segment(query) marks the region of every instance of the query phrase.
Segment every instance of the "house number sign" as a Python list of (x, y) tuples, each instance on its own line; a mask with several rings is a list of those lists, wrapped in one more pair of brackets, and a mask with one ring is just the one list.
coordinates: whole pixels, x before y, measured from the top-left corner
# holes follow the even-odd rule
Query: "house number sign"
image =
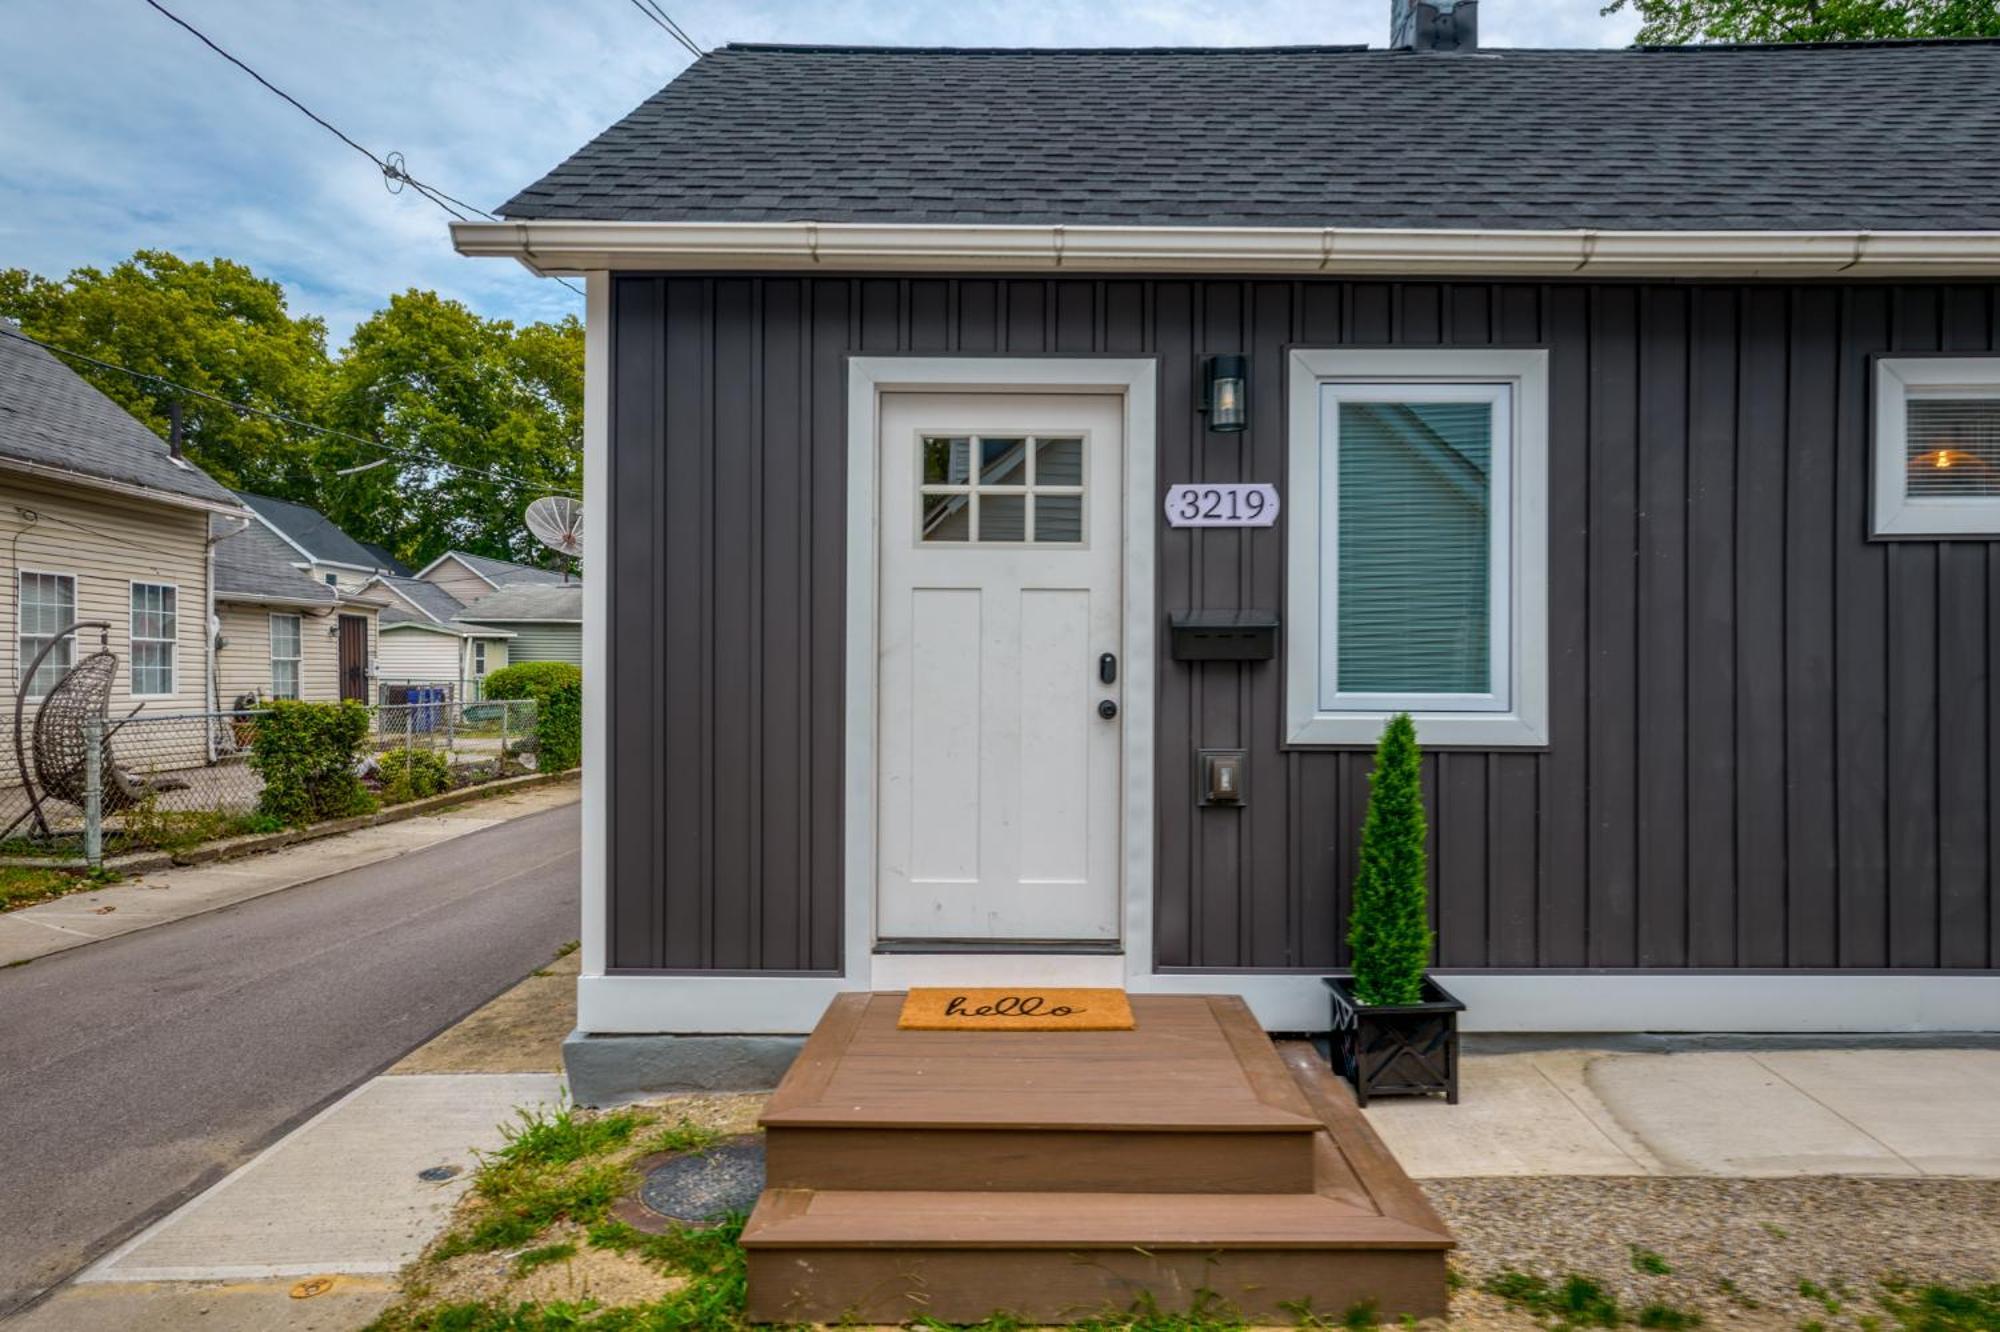
[(1279, 512), (1279, 497), (1274, 486), (1266, 483), (1177, 483), (1168, 488), (1165, 504), (1166, 516), (1170, 527), (1273, 527)]

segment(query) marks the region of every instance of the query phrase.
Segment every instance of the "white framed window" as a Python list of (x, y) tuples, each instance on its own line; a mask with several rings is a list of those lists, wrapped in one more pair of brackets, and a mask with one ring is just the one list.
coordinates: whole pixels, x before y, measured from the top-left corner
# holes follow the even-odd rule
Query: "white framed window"
[[(17, 580), (17, 641), (16, 682), (57, 633), (76, 621), (76, 579), (71, 575), (21, 570)], [(41, 664), (27, 693), (30, 698), (43, 698), (74, 664), (75, 636), (70, 635), (62, 639)]]
[(1910, 356), (1877, 358), (1875, 365), (1873, 537), (2000, 539), (2000, 356)]
[(302, 623), (300, 615), (273, 613), (269, 617), (271, 697), (281, 699), (296, 699), (300, 697), (300, 677), (302, 650)]
[(1538, 350), (1432, 349), (1295, 349), (1289, 357), (1290, 461), (1287, 503), (1286, 742), (1298, 745), (1374, 744), (1388, 716), (1410, 711), (1424, 743), (1470, 747), (1540, 746), (1547, 744), (1547, 352)]
[(170, 696), (176, 692), (178, 614), (176, 585), (132, 582), (129, 591), (129, 607), (131, 694), (135, 697)]
[(1003, 435), (923, 435), (917, 452), (919, 544), (1071, 546), (1085, 545), (1085, 436), (1080, 433), (1045, 436), (1023, 433)]

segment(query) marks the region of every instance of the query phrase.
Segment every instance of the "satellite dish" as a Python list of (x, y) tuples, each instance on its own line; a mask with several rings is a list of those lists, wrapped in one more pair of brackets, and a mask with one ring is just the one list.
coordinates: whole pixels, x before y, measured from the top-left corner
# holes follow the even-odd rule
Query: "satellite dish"
[(565, 496), (551, 496), (536, 499), (526, 508), (525, 521), (530, 532), (545, 545), (569, 559), (579, 558), (582, 550), (583, 511), (581, 501)]

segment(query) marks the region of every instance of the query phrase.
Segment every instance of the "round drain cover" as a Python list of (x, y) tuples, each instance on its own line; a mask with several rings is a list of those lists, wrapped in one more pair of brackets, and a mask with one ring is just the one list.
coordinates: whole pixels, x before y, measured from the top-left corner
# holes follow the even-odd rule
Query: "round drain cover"
[(715, 1221), (732, 1212), (748, 1213), (764, 1187), (764, 1154), (761, 1142), (723, 1145), (702, 1153), (677, 1156), (647, 1171), (638, 1195), (645, 1208), (663, 1217), (693, 1225)]

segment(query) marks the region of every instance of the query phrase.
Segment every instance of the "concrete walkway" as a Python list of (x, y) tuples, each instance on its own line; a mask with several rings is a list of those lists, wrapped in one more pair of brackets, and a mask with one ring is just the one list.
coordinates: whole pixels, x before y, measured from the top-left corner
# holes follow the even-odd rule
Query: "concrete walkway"
[(1370, 1121), (1414, 1178), (1500, 1176), (1721, 1176), (1747, 1178), (1831, 1176), (2000, 1178), (2000, 1049), (1839, 1048), (1646, 1053), (1561, 1050), (1464, 1056), (1459, 1106), (1436, 1100), (1377, 1100), (1367, 1112)]
[(577, 802), (581, 788), (573, 781), (459, 805), (443, 811), (224, 862), (154, 871), (104, 888), (79, 893), (0, 915), (0, 968), (221, 908), (431, 847), (535, 812)]

